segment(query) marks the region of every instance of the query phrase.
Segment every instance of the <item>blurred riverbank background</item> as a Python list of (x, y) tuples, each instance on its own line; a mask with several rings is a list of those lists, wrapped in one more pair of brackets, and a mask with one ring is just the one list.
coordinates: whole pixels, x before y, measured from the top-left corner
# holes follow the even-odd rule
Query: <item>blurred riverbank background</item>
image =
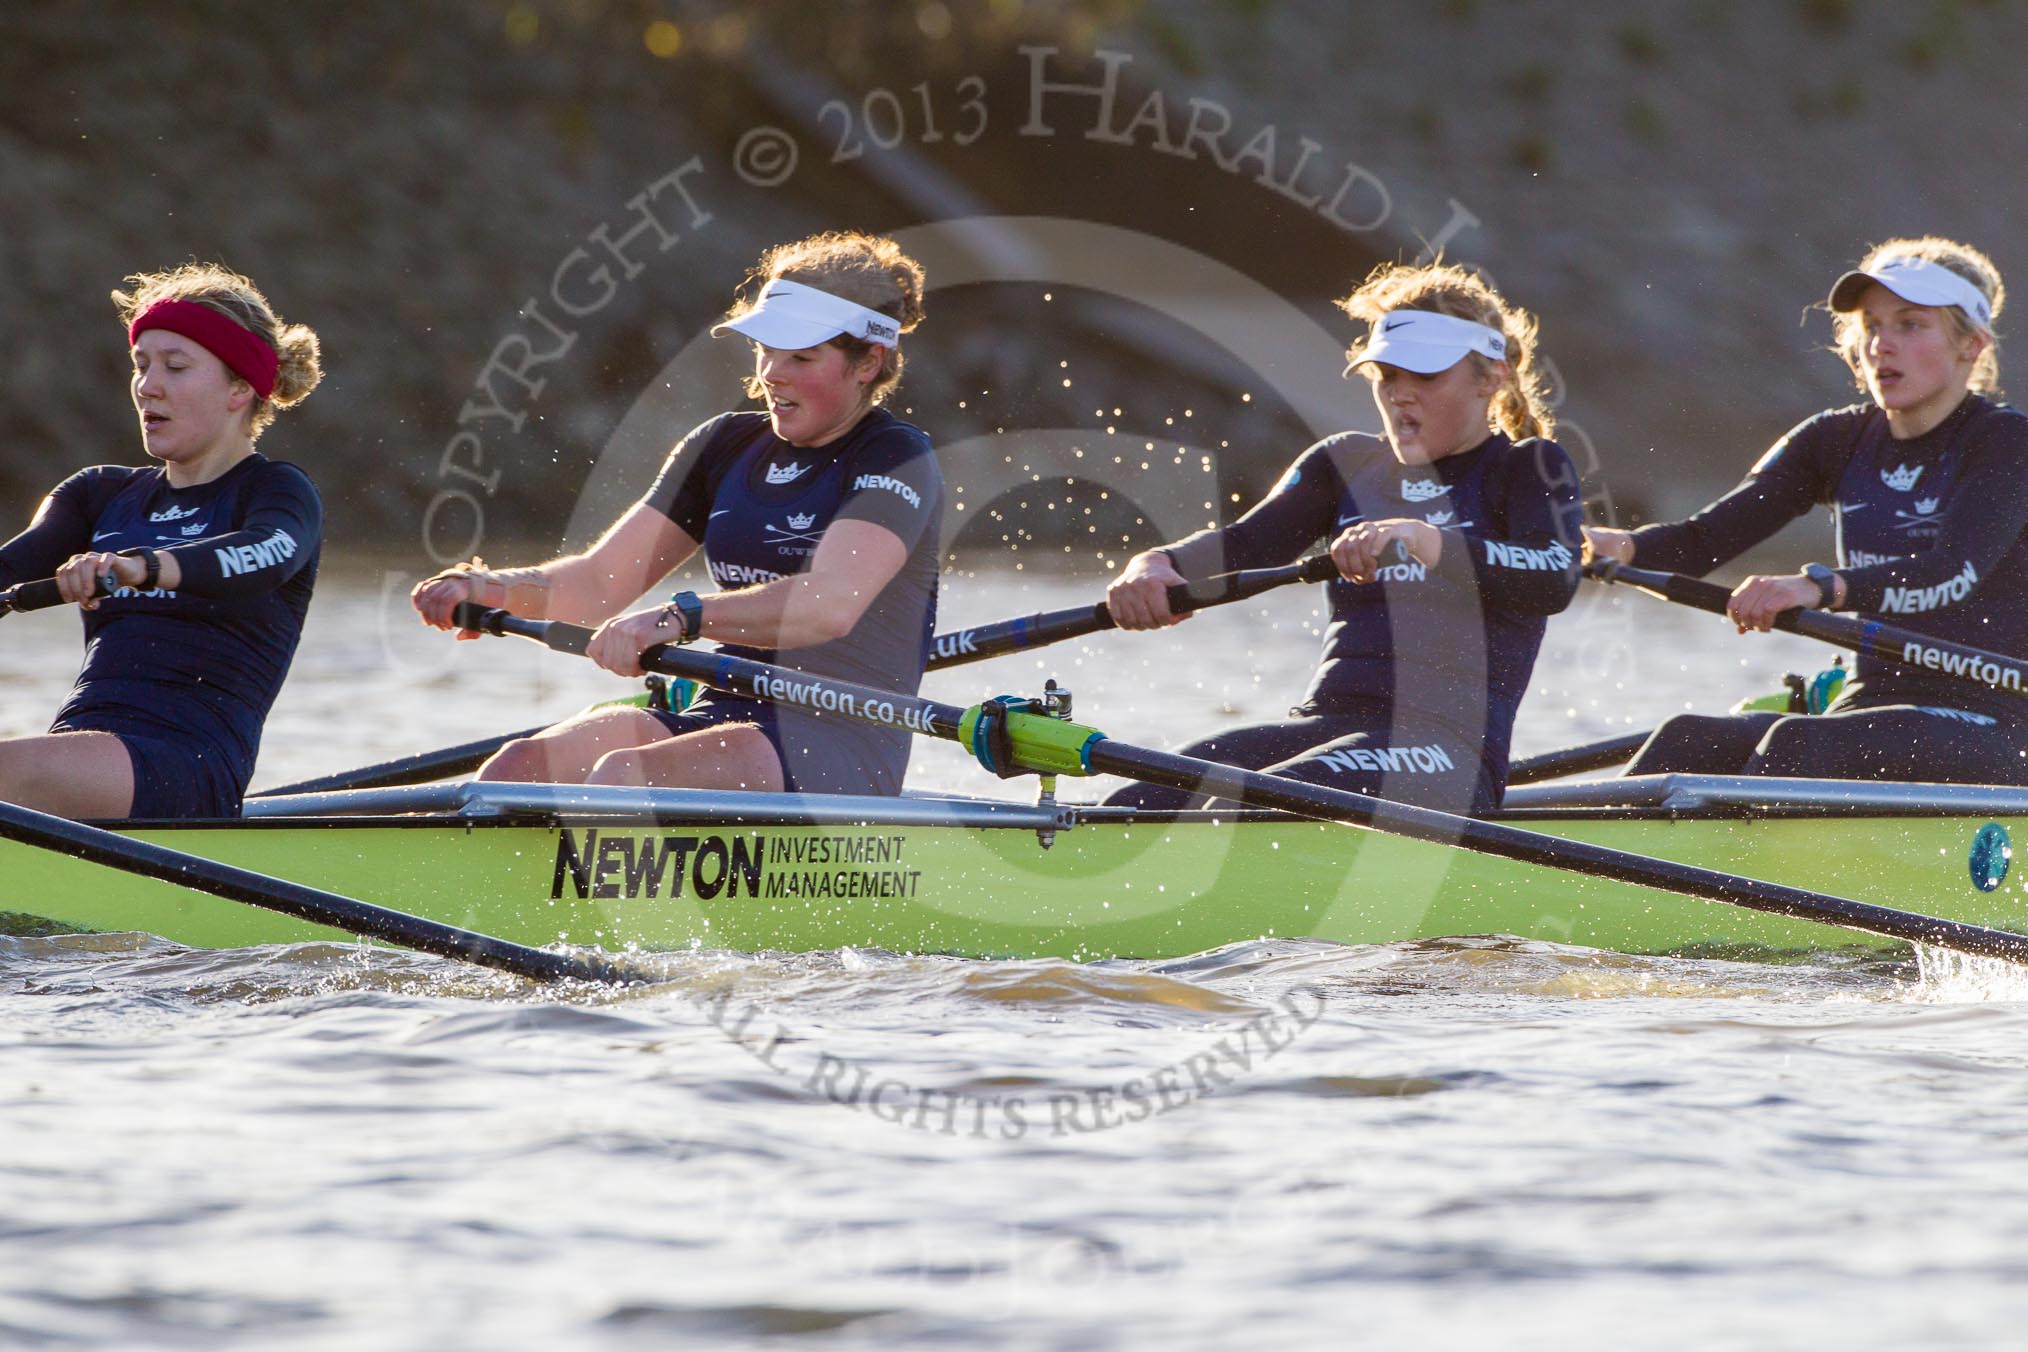
[(702, 416), (738, 404), (743, 351), (706, 333), (764, 247), (825, 228), (898, 232), (929, 263), (932, 294), (896, 407), (935, 436), (953, 484), (950, 544), (1102, 577), (1132, 548), (1238, 511), (1318, 432), (1372, 423), (1366, 392), (1337, 378), (1352, 327), (1331, 305), (1379, 260), (1445, 255), (1478, 266), (1539, 315), (1594, 517), (1625, 520), (1684, 511), (1722, 488), (1795, 420), (1854, 395), (1813, 303), (1870, 242), (1935, 231), (1977, 242), (2007, 270), (2028, 256), (2004, 170), (2028, 151), (2028, 130), (2007, 95), (2028, 11), (1974, 0), (1700, 0), (1620, 7), (1451, 0), (1412, 6), (1294, 0), (728, 4), (705, 0), (469, 0), (425, 7), (370, 3), (317, 12), (219, 2), (163, 9), (121, 1), (90, 7), (18, 6), (0, 18), (1, 337), (14, 375), (0, 410), (0, 512), (18, 525), (57, 478), (86, 463), (137, 459), (123, 343), (105, 294), (129, 271), (212, 257), (244, 270), (325, 340), (328, 384), (261, 443), (316, 474), (330, 508), (329, 552), (436, 565), (478, 551), (500, 560), (581, 538), (642, 489), (668, 444)]

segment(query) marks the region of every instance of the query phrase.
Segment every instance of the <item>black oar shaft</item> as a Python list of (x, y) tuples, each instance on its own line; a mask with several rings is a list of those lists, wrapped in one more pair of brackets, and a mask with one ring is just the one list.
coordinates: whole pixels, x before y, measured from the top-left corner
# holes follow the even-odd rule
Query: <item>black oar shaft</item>
[[(1381, 831), (1591, 876), (1603, 877), (1756, 910), (1981, 955), (2028, 963), (2028, 936), (1917, 914), (1408, 805), (1100, 738), (1087, 747), (1092, 770), (1321, 819), (1365, 825)], [(655, 645), (640, 655), (642, 667), (692, 679), (716, 689), (954, 741), (965, 711), (952, 705), (798, 673), (723, 654)], [(530, 621), (468, 604), (459, 608), (456, 622), (462, 627), (497, 634), (511, 633), (534, 639), (560, 651), (583, 653), (592, 631), (554, 622)]]
[(174, 850), (12, 804), (0, 803), (0, 836), (99, 865), (166, 882), (411, 949), (454, 958), (540, 981), (572, 979), (610, 983), (639, 982), (641, 975), (602, 960), (532, 948)]
[(1652, 729), (1514, 760), (1510, 765), (1506, 784), (1511, 787), (1561, 778), (1624, 763), (1634, 755), (1652, 734)]
[(267, 789), (248, 797), (273, 797), (400, 786), (430, 782), (475, 770), (511, 740), (530, 737), (550, 726), (546, 724), (511, 733), (496, 735), (463, 744)]
[[(1106, 603), (1060, 609), (936, 636), (929, 669), (948, 668), (1111, 629), (1115, 623)], [(1250, 598), (1271, 589), (1293, 583), (1322, 582), (1337, 574), (1329, 557), (1321, 555), (1289, 565), (1219, 574), (1168, 587), (1168, 600), (1172, 613), (1180, 614)]]
[[(1774, 627), (1903, 666), (1909, 666), (2018, 696), (2028, 696), (2028, 672), (2020, 659), (1890, 626), (1878, 621), (1811, 609), (1794, 609), (1776, 615)], [(1614, 563), (1590, 566), (1589, 574), (1604, 581), (1624, 583), (1679, 604), (1717, 614), (1726, 614), (1730, 590), (1698, 578)]]

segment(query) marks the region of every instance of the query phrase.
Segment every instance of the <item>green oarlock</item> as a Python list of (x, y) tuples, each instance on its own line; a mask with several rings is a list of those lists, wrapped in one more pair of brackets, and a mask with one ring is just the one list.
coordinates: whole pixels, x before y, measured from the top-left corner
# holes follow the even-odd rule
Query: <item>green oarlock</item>
[(1004, 778), (1023, 773), (1090, 775), (1089, 747), (1106, 736), (1096, 729), (1029, 709), (1030, 701), (1018, 696), (1001, 696), (967, 708), (959, 722), (959, 741), (986, 769)]

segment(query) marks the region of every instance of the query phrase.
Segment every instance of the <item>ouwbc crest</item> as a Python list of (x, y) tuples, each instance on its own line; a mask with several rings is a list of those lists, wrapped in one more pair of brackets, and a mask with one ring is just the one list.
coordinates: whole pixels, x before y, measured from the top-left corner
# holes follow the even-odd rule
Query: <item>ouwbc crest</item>
[(1914, 489), (1925, 467), (1921, 466), (1910, 467), (1905, 464), (1901, 464), (1891, 471), (1884, 469), (1880, 471), (1881, 480), (1886, 486), (1901, 492), (1908, 492)]
[(1427, 501), (1443, 495), (1446, 490), (1443, 484), (1432, 479), (1410, 480), (1403, 479), (1401, 483), (1401, 493), (1404, 500), (1411, 503)]

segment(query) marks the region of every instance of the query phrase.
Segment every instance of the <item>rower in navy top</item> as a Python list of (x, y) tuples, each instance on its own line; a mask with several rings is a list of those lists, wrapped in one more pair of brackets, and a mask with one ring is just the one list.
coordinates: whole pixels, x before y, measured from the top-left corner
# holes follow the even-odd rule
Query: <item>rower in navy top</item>
[(68, 816), (154, 818), (236, 815), (254, 766), (264, 722), (294, 655), (316, 575), (322, 525), (318, 494), (303, 471), (255, 453), (253, 443), (281, 409), (300, 401), (321, 378), (317, 337), (305, 326), (282, 324), (250, 280), (213, 265), (189, 265), (167, 273), (134, 275), (132, 291), (113, 293), (132, 345), (132, 389), (150, 467), (97, 466), (68, 477), (43, 501), (29, 528), (0, 548), (0, 586), (53, 575), (63, 596), (83, 608), (87, 648), (83, 670), (48, 735), (0, 742), (0, 798)]
[[(753, 340), (757, 366), (747, 388), (768, 410), (720, 415), (678, 443), (645, 495), (587, 552), (532, 567), (495, 572), (469, 564), (420, 584), (413, 599), (425, 621), (448, 629), (456, 603), (471, 598), (524, 616), (602, 621), (588, 654), (617, 675), (640, 675), (639, 655), (653, 644), (713, 638), (728, 651), (798, 670), (913, 694), (927, 662), (933, 629), (943, 489), (933, 449), (925, 434), (879, 407), (902, 374), (899, 338), (922, 318), (922, 271), (890, 239), (829, 233), (771, 250), (758, 264), (759, 299), (737, 306), (721, 327)], [(507, 745), (481, 769), (480, 778), (780, 791), (899, 793), (909, 753), (909, 735), (712, 691), (681, 715), (627, 708), (594, 712)], [(720, 591), (615, 614), (701, 546)]]
[[(1566, 453), (1552, 441), (1534, 362), (1535, 321), (1460, 267), (1382, 267), (1341, 306), (1372, 329), (1348, 356), (1370, 379), (1387, 436), (1341, 433), (1308, 449), (1265, 499), (1234, 524), (1135, 557), (1110, 587), (1108, 609), (1125, 629), (1176, 623), (1166, 604), (1166, 587), (1185, 578), (1290, 561), (1314, 540), (1329, 537), (1341, 577), (1327, 585), (1331, 614), (1323, 656), (1302, 703), (1284, 720), (1223, 731), (1188, 747), (1184, 754), (1459, 811), (1496, 807), (1504, 785), (1512, 727), (1549, 616), (1568, 605), (1578, 580), (1578, 477)], [(1108, 801), (1174, 808), (1194, 800), (1178, 791), (1135, 786)], [(1408, 561), (1389, 560), (1398, 541)]]
[[(1733, 491), (1685, 521), (1626, 530), (1587, 529), (1587, 551), (1639, 565), (1701, 574), (1735, 557), (1821, 503), (1837, 524), (1838, 568), (1810, 565), (1794, 575), (1752, 575), (1734, 590), (1728, 612), (1740, 631), (1767, 631), (1780, 611), (1800, 606), (1858, 611), (1910, 630), (2005, 653), (2028, 653), (2028, 417), (1988, 397), (1998, 393), (1997, 345), (1992, 326), (2005, 297), (1998, 271), (1983, 253), (1954, 241), (1895, 239), (1877, 246), (1831, 290), (1839, 349), (1871, 403), (1817, 414), (1780, 439)], [(1661, 726), (1629, 766), (1628, 773), (1695, 772), (2028, 784), (2028, 724), (2020, 699), (1868, 655), (1824, 716), (1680, 715)]]

